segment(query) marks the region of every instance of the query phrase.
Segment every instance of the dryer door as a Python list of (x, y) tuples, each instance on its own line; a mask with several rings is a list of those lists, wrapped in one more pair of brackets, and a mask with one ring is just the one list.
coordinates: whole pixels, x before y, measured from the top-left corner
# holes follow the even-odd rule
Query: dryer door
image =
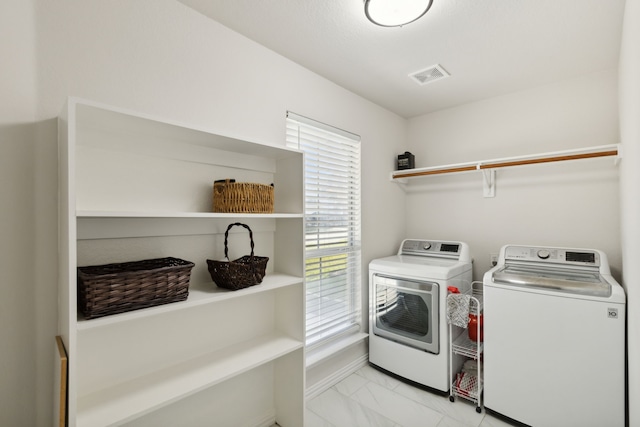
[(438, 283), (373, 274), (374, 315), (373, 333), (377, 335), (393, 341), (427, 351), (435, 354), (439, 354), (438, 317), (439, 309), (438, 304), (439, 287)]

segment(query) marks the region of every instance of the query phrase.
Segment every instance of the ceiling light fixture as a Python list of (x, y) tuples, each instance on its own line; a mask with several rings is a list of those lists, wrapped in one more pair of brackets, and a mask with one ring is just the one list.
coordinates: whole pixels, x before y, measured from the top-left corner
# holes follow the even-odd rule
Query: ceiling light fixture
[(433, 0), (364, 0), (365, 13), (368, 19), (375, 24), (386, 27), (393, 27), (405, 25), (415, 21), (424, 15), (430, 8)]

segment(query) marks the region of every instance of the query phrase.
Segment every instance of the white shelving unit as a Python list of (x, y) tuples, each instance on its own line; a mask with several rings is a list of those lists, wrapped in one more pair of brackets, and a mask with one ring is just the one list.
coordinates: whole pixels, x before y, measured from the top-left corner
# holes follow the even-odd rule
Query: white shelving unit
[[(469, 298), (468, 313), (476, 316), (477, 321), (474, 326), (469, 324), (467, 328), (452, 341), (454, 324), (449, 323), (450, 349), (450, 377), (452, 381), (449, 398), (452, 403), (457, 396), (471, 401), (476, 404), (476, 412), (480, 413), (482, 409), (483, 378), (482, 361), (483, 347), (481, 317), (483, 310), (483, 291), (482, 282), (472, 282), (472, 288), (465, 294), (448, 294), (447, 299), (454, 299), (464, 297), (466, 294)], [(475, 373), (463, 372), (452, 372), (454, 364), (453, 359), (453, 355), (458, 355), (468, 360), (472, 360), (476, 362), (477, 370)], [(470, 339), (469, 330), (472, 326), (475, 328), (475, 340)]]
[[(70, 98), (59, 119), (60, 177), (60, 240), (59, 331), (68, 352), (68, 425), (72, 427), (125, 425), (136, 426), (173, 425), (187, 426), (216, 425), (270, 426), (276, 422), (283, 427), (304, 425), (304, 360), (303, 155), (300, 151), (231, 138), (80, 99)], [(77, 312), (76, 267), (171, 256), (194, 262), (188, 300), (89, 320)], [(221, 259), (224, 255), (224, 231), (231, 222), (247, 223), (254, 232), (255, 254), (270, 257), (262, 284), (234, 292), (216, 287), (209, 275), (205, 259)], [(212, 184), (217, 179), (234, 178), (240, 182), (275, 183), (274, 214), (212, 214)], [(231, 260), (250, 253), (247, 230), (236, 227), (228, 234)]]

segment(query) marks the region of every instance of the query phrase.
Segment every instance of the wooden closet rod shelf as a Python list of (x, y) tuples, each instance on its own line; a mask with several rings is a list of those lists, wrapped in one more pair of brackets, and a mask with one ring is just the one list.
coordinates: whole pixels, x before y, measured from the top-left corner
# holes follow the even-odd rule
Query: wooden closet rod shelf
[(408, 170), (401, 170), (393, 172), (391, 178), (399, 182), (405, 182), (407, 178), (419, 177), (440, 174), (475, 171), (478, 170), (489, 170), (498, 168), (516, 166), (563, 161), (612, 156), (620, 157), (619, 144), (613, 144), (611, 145), (599, 146), (582, 149), (569, 150), (542, 154), (498, 159), (464, 163), (433, 167), (420, 168)]

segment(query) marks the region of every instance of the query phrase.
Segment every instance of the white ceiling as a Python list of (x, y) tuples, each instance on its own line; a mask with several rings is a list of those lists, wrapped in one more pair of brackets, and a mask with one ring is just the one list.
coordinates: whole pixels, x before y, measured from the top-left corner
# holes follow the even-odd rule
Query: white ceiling
[[(617, 67), (624, 5), (624, 0), (435, 0), (429, 12), (421, 19), (404, 27), (392, 28), (379, 27), (367, 21), (361, 0), (180, 0), (186, 5), (349, 90), (407, 118), (458, 105), (525, 89), (588, 73)], [(439, 63), (452, 77), (420, 86), (407, 75)]]

